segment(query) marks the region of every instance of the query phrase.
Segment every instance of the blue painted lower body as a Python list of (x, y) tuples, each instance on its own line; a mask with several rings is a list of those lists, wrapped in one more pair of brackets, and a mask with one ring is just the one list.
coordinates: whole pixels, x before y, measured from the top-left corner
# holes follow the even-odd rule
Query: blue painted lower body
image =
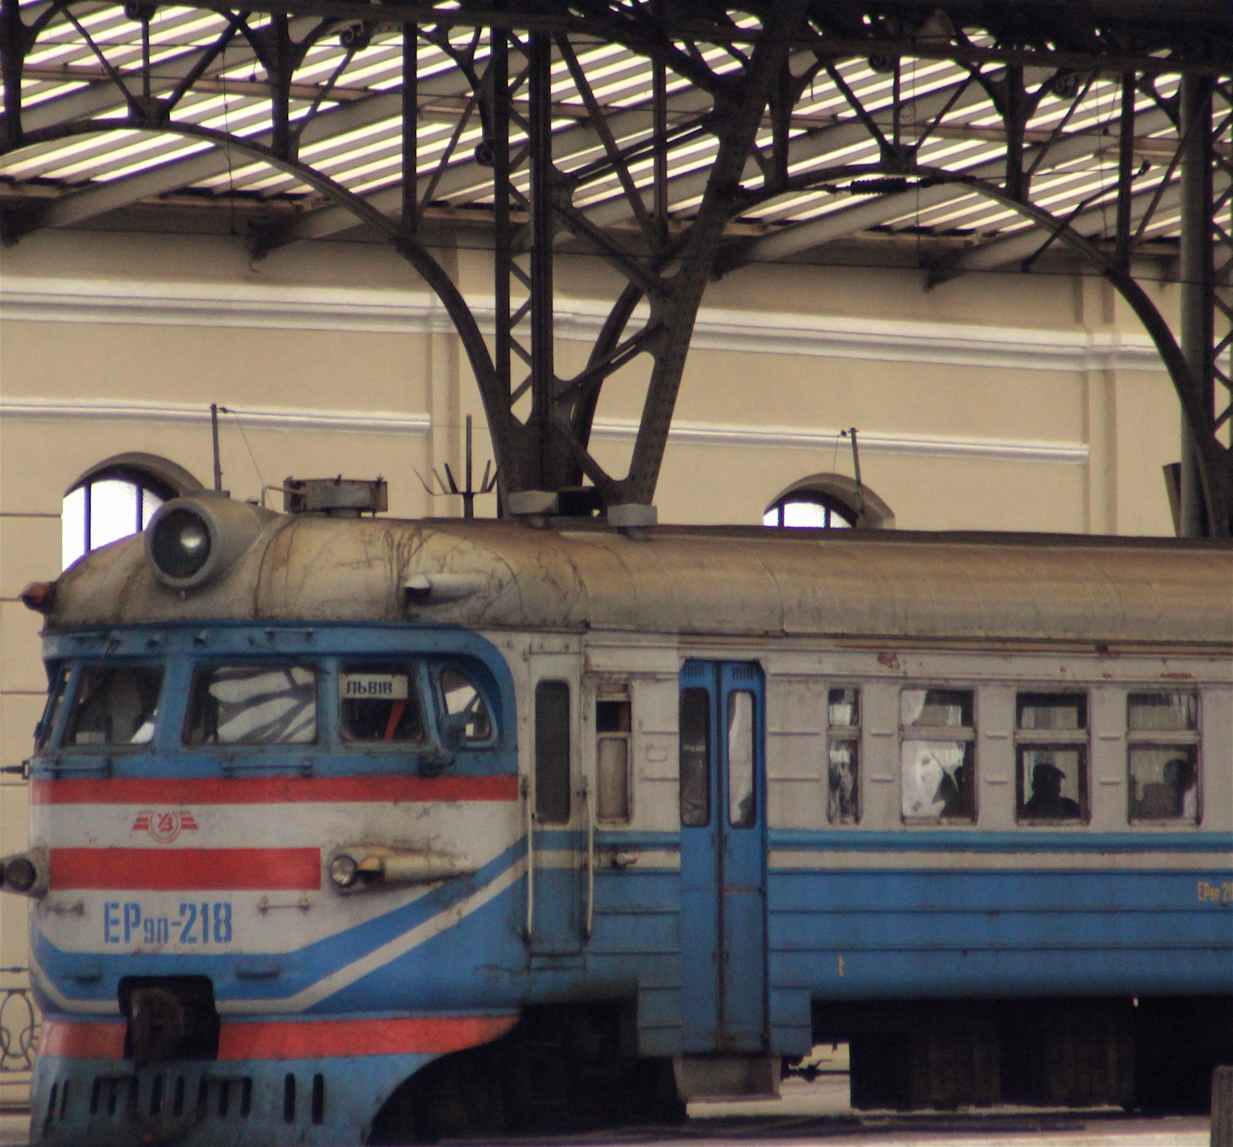
[[(1210, 893), (1230, 884), (1227, 862), (1200, 869), (1120, 870), (1113, 855), (1105, 865), (1079, 870), (1008, 868), (771, 868), (766, 885), (767, 965), (766, 992), (768, 1053), (786, 1056), (804, 1055), (812, 1044), (812, 1014), (819, 1005), (1025, 998), (1233, 997), (1233, 905)], [(519, 1010), (534, 1005), (620, 1000), (636, 1008), (638, 1052), (667, 1057), (686, 1051), (688, 993), (682, 990), (697, 970), (683, 941), (680, 871), (638, 867), (596, 871), (592, 930), (589, 939), (562, 928), (562, 950), (538, 954), (522, 940), (527, 885), (523, 878), (429, 939), (403, 952), (310, 1007), (308, 1017), (369, 1016), (396, 1008), (424, 1014)], [(131, 1063), (45, 1056), (36, 1075), (33, 1144), (116, 1147), (181, 1132), (185, 1147), (356, 1144), (391, 1091), (435, 1057), (412, 1053), (279, 1061), (182, 1062), (134, 1070)], [(358, 960), (422, 918), (408, 909), (314, 949), (305, 980)], [(537, 874), (536, 896), (549, 900), (580, 895), (576, 872), (549, 868)], [(104, 965), (98, 998), (114, 998), (113, 976), (142, 973), (138, 960), (123, 968)], [(444, 894), (413, 912), (448, 911), (457, 898)], [(285, 989), (268, 984), (269, 997), (303, 986), (295, 976)], [(62, 970), (55, 953), (45, 953), (48, 970)], [(170, 963), (147, 974), (174, 974)], [(206, 971), (185, 965), (182, 975)]]

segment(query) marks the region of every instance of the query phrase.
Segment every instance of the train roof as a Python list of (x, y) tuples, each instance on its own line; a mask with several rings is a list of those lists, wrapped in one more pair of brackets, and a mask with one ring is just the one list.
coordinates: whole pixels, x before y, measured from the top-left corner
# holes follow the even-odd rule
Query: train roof
[(190, 590), (167, 588), (156, 576), (139, 536), (96, 551), (66, 571), (57, 584), (48, 629), (235, 619), (273, 623), (406, 622), (459, 625), (481, 629), (600, 630), (734, 636), (764, 635), (1191, 645), (1233, 647), (1233, 547), (1229, 543), (1034, 535), (778, 530), (747, 528), (661, 526), (624, 532), (590, 524), (551, 524), (538, 528), (517, 522), (287, 516), (252, 510), (260, 516), (252, 544), (212, 582)]

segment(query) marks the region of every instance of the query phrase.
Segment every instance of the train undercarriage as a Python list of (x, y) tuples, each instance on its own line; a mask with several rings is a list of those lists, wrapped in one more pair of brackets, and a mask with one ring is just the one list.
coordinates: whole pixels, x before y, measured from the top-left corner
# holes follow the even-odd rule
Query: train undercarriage
[[(1233, 998), (1137, 1000), (1065, 999), (1016, 1001), (932, 1002), (816, 1006), (813, 1019), (817, 1044), (849, 1043), (851, 1103), (855, 1109), (943, 1110), (1004, 1105), (1067, 1108), (1115, 1107), (1161, 1112), (1200, 1111), (1209, 1103), (1211, 1068), (1233, 1060)], [(530, 1008), (515, 1030), (499, 1041), (440, 1059), (400, 1087), (375, 1119), (370, 1144), (388, 1145), (530, 1130), (555, 1131), (680, 1121), (686, 1110), (677, 1093), (670, 1059), (638, 1059), (632, 1052), (632, 1014), (619, 1005)], [(811, 1076), (807, 1062), (784, 1062), (784, 1075)]]

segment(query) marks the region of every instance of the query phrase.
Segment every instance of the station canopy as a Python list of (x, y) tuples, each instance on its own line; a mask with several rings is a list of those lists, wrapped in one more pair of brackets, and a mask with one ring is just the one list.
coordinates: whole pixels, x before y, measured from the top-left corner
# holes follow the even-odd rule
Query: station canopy
[[(746, 68), (765, 7), (650, 0), (526, 5), (290, 3), (244, 7), (3, 0), (5, 131), (0, 133), (0, 214), (9, 241), (44, 227), (125, 226), (156, 209), (155, 229), (247, 230), (286, 242), (352, 233), (358, 220), (336, 193), (340, 188), (390, 217), (407, 209), (404, 173), (413, 164), (418, 228), (490, 228), (495, 207), (489, 121), (491, 14), (508, 38), (513, 186), (527, 192), (531, 175), (516, 159), (532, 109), (518, 77), (528, 36), (551, 31), (551, 153), (584, 237), (637, 231), (629, 190), (662, 184), (659, 207), (667, 227), (686, 225), (698, 208), (719, 146), (714, 121), (725, 76)], [(1126, 203), (1137, 252), (1170, 251), (1180, 233), (1180, 66), (1233, 39), (1233, 8), (1199, 1), (1105, 3), (814, 3), (809, 33), (793, 44), (787, 77), (796, 89), (769, 109), (741, 180), (747, 199), (724, 225), (748, 262), (797, 257), (836, 244), (878, 245), (884, 259), (948, 260), (954, 269), (1022, 264), (1045, 253), (1053, 241), (1036, 220), (976, 187), (982, 180), (1005, 188), (1011, 149), (1034, 206), (1100, 245), (1116, 242), (1119, 185), (1134, 184)], [(777, 191), (765, 195), (775, 137), (786, 143)], [(245, 148), (246, 142), (295, 160), (279, 163)], [(277, 147), (279, 98), (285, 100), (284, 138)]]

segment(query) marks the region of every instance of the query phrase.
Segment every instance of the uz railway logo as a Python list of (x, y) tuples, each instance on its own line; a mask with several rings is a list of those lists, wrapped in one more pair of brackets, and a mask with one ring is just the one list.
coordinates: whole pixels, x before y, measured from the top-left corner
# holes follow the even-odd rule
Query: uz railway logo
[(146, 832), (152, 839), (161, 844), (167, 844), (176, 840), (184, 831), (198, 831), (198, 825), (194, 816), (189, 810), (143, 810), (137, 814), (130, 831), (135, 832)]

